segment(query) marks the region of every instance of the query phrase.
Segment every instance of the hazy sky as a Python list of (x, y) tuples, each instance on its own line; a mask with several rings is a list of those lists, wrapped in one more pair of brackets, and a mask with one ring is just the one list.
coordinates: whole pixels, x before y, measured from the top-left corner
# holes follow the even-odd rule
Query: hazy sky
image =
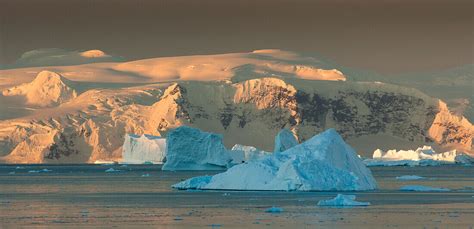
[(320, 0), (316, 1), (290, 0), (170, 0), (153, 1), (147, 0), (0, 0), (0, 64), (10, 63), (26, 51), (39, 48), (92, 49), (101, 49), (109, 53), (123, 56), (128, 59), (138, 59), (151, 57), (215, 53), (240, 52), (266, 48), (276, 48), (301, 52), (317, 53), (343, 65), (374, 70), (384, 73), (433, 70), (473, 63), (474, 24), (473, 20), (474, 0)]

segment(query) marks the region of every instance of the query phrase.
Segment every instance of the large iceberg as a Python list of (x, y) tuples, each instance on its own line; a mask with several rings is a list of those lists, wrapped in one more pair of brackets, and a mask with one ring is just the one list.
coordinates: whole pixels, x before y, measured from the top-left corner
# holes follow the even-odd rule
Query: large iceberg
[(162, 168), (164, 170), (217, 170), (224, 169), (229, 165), (232, 160), (228, 151), (223, 144), (221, 135), (201, 131), (197, 129), (185, 126), (181, 126), (169, 132), (167, 136), (166, 161)]
[(293, 132), (289, 131), (291, 130), (284, 128), (286, 129), (282, 129), (275, 137), (274, 153), (275, 152), (282, 152), (294, 146), (298, 145), (298, 141), (295, 136)]
[(260, 150), (252, 146), (248, 146), (237, 144), (232, 147), (233, 148), (229, 151), (231, 158), (232, 156), (232, 164), (238, 164), (247, 162), (253, 160), (257, 160), (269, 155), (272, 153), (261, 150)]
[(240, 190), (264, 190), (305, 191), (329, 191), (342, 190), (346, 191), (359, 190), (371, 190), (377, 187), (376, 182), (370, 171), (357, 156), (352, 148), (344, 142), (340, 135), (334, 129), (330, 129), (320, 134), (315, 136), (303, 143), (295, 146), (283, 152), (274, 153), (261, 159), (237, 165), (222, 173), (213, 176), (195, 177), (171, 186), (178, 189), (207, 189)]
[(379, 149), (375, 150), (373, 154), (373, 158), (364, 160), (364, 163), (368, 166), (405, 166), (403, 165), (412, 166), (424, 166), (431, 165), (452, 164), (456, 163), (469, 164), (470, 162), (470, 157), (463, 153), (458, 152), (454, 150), (441, 153), (437, 153), (433, 150), (431, 146), (424, 146), (414, 150), (393, 150), (383, 151)]
[(122, 154), (122, 163), (133, 164), (153, 163), (156, 164), (163, 164), (165, 160), (166, 154), (166, 139), (156, 136), (148, 135), (144, 135), (140, 136), (131, 134), (126, 134)]

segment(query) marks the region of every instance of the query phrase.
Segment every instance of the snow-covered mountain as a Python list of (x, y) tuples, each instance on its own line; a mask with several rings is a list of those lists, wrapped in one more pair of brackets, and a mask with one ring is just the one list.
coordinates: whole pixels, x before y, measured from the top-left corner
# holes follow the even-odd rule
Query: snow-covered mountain
[(75, 51), (71, 51), (55, 48), (46, 48), (42, 49), (39, 49), (28, 51), (21, 55), (22, 56), (11, 65), (5, 67), (10, 68), (45, 66), (56, 66), (77, 65), (90, 63), (107, 62), (111, 62), (124, 61), (124, 58), (110, 55), (101, 50), (97, 50)]
[[(359, 153), (368, 155), (378, 148), (386, 150), (396, 144), (403, 144), (407, 147), (422, 145), (453, 149), (472, 153), (474, 127), (467, 119), (452, 113), (444, 103), (415, 89), (383, 83), (345, 81), (344, 74), (314, 59), (272, 49), (247, 53), (169, 58), (159, 58), (122, 63), (106, 63), (46, 68), (12, 69), (0, 71), (0, 87), (7, 91), (15, 88), (34, 87), (23, 93), (17, 93), (13, 96), (0, 96), (1, 112), (14, 104), (30, 109), (13, 117), (0, 117), (0, 152), (1, 160), (12, 163), (39, 163), (92, 162), (99, 160), (121, 160), (125, 134), (164, 136), (170, 129), (184, 125), (196, 127), (205, 131), (223, 134), (224, 143), (229, 149), (236, 144), (250, 145), (269, 152), (273, 151), (274, 137), (282, 128), (289, 128), (301, 142), (328, 128), (335, 128)], [(50, 104), (46, 108), (28, 101), (28, 94), (32, 91), (42, 91), (45, 85), (31, 86), (46, 73), (60, 80), (46, 80), (54, 88), (60, 88), (59, 95), (66, 94), (62, 83), (77, 94)], [(25, 97), (24, 103), (12, 102), (13, 97)], [(57, 93), (44, 95), (51, 101), (56, 101)], [(36, 77), (30, 73), (40, 71)], [(47, 68), (49, 72), (41, 72)]]

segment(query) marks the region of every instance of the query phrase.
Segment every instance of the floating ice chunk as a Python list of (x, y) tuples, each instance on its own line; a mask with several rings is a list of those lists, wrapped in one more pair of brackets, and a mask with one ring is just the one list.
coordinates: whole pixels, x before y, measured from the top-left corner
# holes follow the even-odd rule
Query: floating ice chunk
[(364, 160), (364, 163), (368, 166), (433, 166), (445, 164), (452, 164), (457, 163), (466, 164), (470, 164), (472, 158), (463, 153), (459, 152), (455, 150), (449, 151), (442, 153), (437, 153), (433, 150), (431, 146), (424, 146), (414, 150), (393, 150), (383, 151), (379, 149), (375, 150), (373, 154), (373, 158)]
[(150, 177), (150, 174), (146, 173), (148, 174), (142, 174), (141, 177)]
[(253, 160), (257, 160), (269, 155), (272, 153), (261, 150), (260, 150), (252, 146), (248, 146), (237, 144), (232, 147), (232, 148), (229, 152), (230, 155), (232, 159), (232, 163), (234, 164), (238, 164), (246, 162)]
[(53, 170), (51, 170), (44, 168), (46, 169), (43, 169), (39, 172), (51, 172)]
[(169, 132), (167, 138), (166, 161), (162, 168), (164, 170), (218, 170), (225, 169), (226, 167), (232, 160), (228, 151), (222, 143), (222, 136), (220, 135), (201, 131), (197, 129), (185, 126), (181, 126)]
[(370, 171), (357, 156), (352, 148), (344, 142), (339, 134), (334, 129), (330, 129), (301, 144), (293, 147), (283, 152), (279, 152), (255, 161), (237, 165), (222, 173), (209, 177), (210, 176), (192, 178), (174, 185), (173, 188), (186, 189), (247, 190), (283, 190), (288, 191), (295, 190), (299, 191), (360, 190), (371, 190), (376, 188), (376, 182)]
[(450, 189), (444, 188), (433, 187), (420, 185), (408, 185), (400, 188), (400, 191), (411, 191), (428, 192), (445, 192), (450, 191)]
[(97, 160), (93, 162), (95, 163), (94, 164), (108, 165), (112, 165), (117, 163), (115, 161), (101, 160)]
[(25, 167), (19, 166), (18, 166), (14, 169), (20, 170), (21, 169), (25, 169)]
[(28, 173), (39, 173), (42, 171), (38, 170), (29, 170)]
[(270, 213), (282, 213), (284, 211), (283, 208), (275, 207), (273, 205), (273, 207), (266, 209), (265, 212)]
[(108, 173), (116, 172), (120, 172), (122, 170), (117, 170), (113, 168), (110, 168), (104, 171)]
[(423, 177), (415, 175), (405, 175), (403, 176), (399, 176), (395, 178), (398, 180), (416, 180), (425, 179), (425, 177)]
[(356, 197), (355, 195), (348, 195), (338, 194), (335, 198), (327, 200), (320, 200), (317, 205), (320, 206), (368, 206), (371, 204), (368, 202), (361, 202), (355, 201)]
[(10, 175), (14, 175), (16, 173), (13, 171), (8, 173)]
[(123, 145), (122, 158), (122, 163), (133, 164), (143, 164), (147, 162), (151, 162), (153, 164), (163, 164), (165, 159), (166, 153), (166, 139), (158, 136), (146, 135), (147, 134), (140, 136), (131, 134), (127, 134)]
[(294, 133), (290, 131), (291, 130), (284, 128), (286, 129), (283, 129), (276, 135), (275, 140), (274, 152), (282, 152), (294, 146), (298, 145), (298, 141), (295, 136)]
[(197, 177), (194, 177), (181, 182), (176, 184), (172, 185), (172, 188), (183, 190), (190, 189), (200, 189), (204, 187), (204, 186), (208, 184), (212, 177), (213, 176), (201, 176)]

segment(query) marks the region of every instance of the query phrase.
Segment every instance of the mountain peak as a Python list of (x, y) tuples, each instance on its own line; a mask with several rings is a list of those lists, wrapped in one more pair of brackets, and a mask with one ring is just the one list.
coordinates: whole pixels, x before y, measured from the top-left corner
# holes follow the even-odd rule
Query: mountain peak
[(43, 107), (53, 106), (58, 105), (71, 99), (76, 97), (77, 95), (76, 91), (72, 87), (74, 83), (61, 75), (55, 72), (49, 71), (41, 71), (32, 82), (20, 85), (3, 91), (3, 96), (25, 96), (27, 104)]

